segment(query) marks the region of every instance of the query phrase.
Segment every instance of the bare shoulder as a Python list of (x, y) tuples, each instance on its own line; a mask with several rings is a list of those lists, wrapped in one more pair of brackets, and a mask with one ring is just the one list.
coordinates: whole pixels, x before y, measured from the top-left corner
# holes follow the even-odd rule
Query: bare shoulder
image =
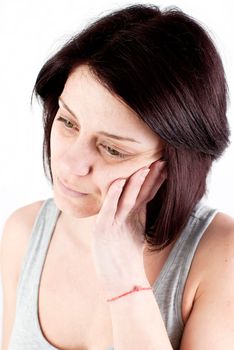
[[(209, 295), (209, 298), (217, 298), (221, 302), (219, 298), (221, 292), (224, 298), (223, 300), (230, 298), (231, 294), (233, 298), (234, 272), (234, 266), (233, 262), (234, 252), (234, 218), (222, 212), (218, 212), (213, 219), (206, 230), (202, 238), (195, 256), (194, 263), (193, 276), (197, 282), (196, 294), (195, 299), (199, 299), (199, 296), (204, 295)], [(225, 293), (227, 297), (224, 297)], [(215, 303), (218, 303), (217, 299)]]
[(234, 249), (234, 218), (222, 212), (217, 212), (205, 231), (196, 251), (191, 267), (186, 285), (184, 296), (183, 311), (183, 319), (186, 321), (196, 299), (206, 291), (211, 290), (218, 290), (220, 285), (231, 275), (234, 275), (234, 267), (233, 263)]
[(218, 212), (213, 219), (206, 230), (199, 244), (189, 275), (189, 281), (187, 291), (185, 294), (183, 312), (185, 323), (185, 327), (180, 348), (181, 350), (190, 349), (233, 349), (234, 335), (233, 329), (234, 319), (234, 265), (233, 261), (234, 253), (234, 218), (222, 212)]
[(15, 240), (20, 239), (20, 241), (24, 240), (29, 235), (35, 221), (37, 215), (41, 207), (44, 202), (43, 200), (38, 200), (40, 201), (37, 201), (21, 207), (13, 211), (6, 220), (4, 225), (3, 232), (3, 241), (8, 240), (14, 239)]
[(15, 225), (16, 223), (21, 225), (28, 226), (32, 226), (39, 211), (41, 207), (44, 202), (44, 200), (39, 200), (16, 209), (17, 210), (13, 211), (7, 219), (5, 225)]
[(218, 212), (215, 216), (211, 223), (210, 228), (211, 226), (212, 230), (218, 230), (223, 229), (228, 232), (230, 231), (234, 231), (234, 217), (230, 216), (229, 215), (222, 212)]
[(218, 212), (213, 219), (206, 231), (202, 241), (203, 248), (212, 249), (218, 250), (221, 255), (221, 252), (228, 254), (229, 250), (231, 250), (233, 255), (234, 243), (234, 218), (222, 212)]
[(210, 279), (212, 270), (214, 273), (214, 277), (217, 276), (217, 267), (220, 273), (224, 273), (224, 269), (227, 269), (232, 267), (231, 260), (233, 259), (234, 251), (234, 218), (222, 212), (218, 212), (214, 217), (205, 232), (202, 238), (197, 251), (195, 259), (197, 263), (199, 274), (203, 271), (203, 278), (207, 277), (209, 281)]
[(11, 272), (14, 273), (14, 277), (17, 278), (18, 276), (24, 254), (25, 254), (30, 234), (32, 230), (35, 220), (42, 205), (44, 201), (42, 200), (37, 201), (21, 207), (12, 212), (7, 219), (4, 224), (1, 240), (1, 265), (6, 264), (10, 270), (14, 265), (14, 271)]

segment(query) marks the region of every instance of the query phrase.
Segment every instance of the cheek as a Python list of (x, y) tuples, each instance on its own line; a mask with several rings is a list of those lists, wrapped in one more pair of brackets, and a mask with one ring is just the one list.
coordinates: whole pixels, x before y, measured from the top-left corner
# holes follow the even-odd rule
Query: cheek
[(61, 153), (63, 148), (64, 148), (64, 140), (61, 140), (61, 136), (60, 136), (58, 131), (54, 124), (53, 125), (51, 131), (50, 139), (51, 157), (56, 158)]
[(97, 168), (94, 174), (95, 181), (99, 190), (101, 203), (104, 199), (106, 195), (111, 184), (114, 180), (113, 176), (113, 172), (107, 167), (101, 167), (98, 172), (98, 169)]
[(126, 178), (126, 179), (130, 178), (133, 174), (141, 168), (145, 166), (149, 166), (153, 161), (154, 160), (141, 159), (137, 159), (139, 160), (133, 159), (135, 160), (124, 163), (108, 165), (106, 165), (100, 168), (100, 171), (97, 171), (98, 176), (94, 176), (97, 180), (98, 186), (100, 190), (101, 194), (101, 201), (102, 203), (112, 183), (116, 180), (122, 178)]
[[(142, 159), (140, 158), (131, 160), (124, 162), (113, 161), (109, 162), (104, 159), (100, 158), (95, 167), (92, 177), (94, 181), (96, 186), (99, 190), (97, 194), (102, 203), (106, 195), (111, 184), (116, 180), (120, 178), (128, 178), (136, 171), (148, 163), (146, 159)], [(70, 147), (72, 140), (71, 138), (65, 138), (61, 133), (61, 132), (56, 124), (53, 124), (52, 126), (50, 138), (51, 156), (51, 164), (52, 172), (55, 167), (59, 167), (61, 165), (59, 163), (67, 149)]]
[(62, 158), (67, 149), (69, 149), (69, 148), (71, 141), (69, 138), (65, 138), (61, 133), (56, 125), (53, 124), (51, 131), (50, 140), (51, 160), (51, 166), (53, 169), (53, 165)]
[(96, 171), (96, 176), (94, 176), (97, 182), (96, 182), (100, 190), (101, 200), (102, 203), (112, 183), (116, 180), (122, 178), (128, 178), (135, 170), (137, 168), (135, 163), (135, 167), (126, 163), (127, 164), (118, 164), (104, 165), (98, 170), (100, 171)]

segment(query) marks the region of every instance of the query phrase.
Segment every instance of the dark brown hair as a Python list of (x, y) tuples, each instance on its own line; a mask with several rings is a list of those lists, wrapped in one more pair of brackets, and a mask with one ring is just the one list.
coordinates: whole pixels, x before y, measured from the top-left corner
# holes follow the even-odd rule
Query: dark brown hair
[(120, 9), (98, 19), (74, 36), (55, 54), (45, 63), (38, 75), (34, 88), (35, 95), (43, 102), (44, 128), (43, 161), (45, 173), (47, 177), (46, 165), (49, 167), (50, 180), (53, 184), (50, 162), (50, 136), (52, 124), (58, 108), (58, 100), (70, 72), (81, 64), (86, 64), (99, 81), (111, 92), (118, 96), (137, 113), (142, 120), (158, 135), (165, 141), (164, 158), (167, 162), (167, 178), (156, 195), (147, 205), (147, 212), (145, 236), (152, 251), (165, 247), (179, 235), (187, 222), (195, 206), (206, 192), (206, 179), (213, 160), (218, 159), (228, 145), (230, 132), (226, 116), (227, 94), (227, 87), (224, 70), (219, 54), (207, 31), (195, 20), (176, 7), (160, 10), (158, 6), (137, 4)]

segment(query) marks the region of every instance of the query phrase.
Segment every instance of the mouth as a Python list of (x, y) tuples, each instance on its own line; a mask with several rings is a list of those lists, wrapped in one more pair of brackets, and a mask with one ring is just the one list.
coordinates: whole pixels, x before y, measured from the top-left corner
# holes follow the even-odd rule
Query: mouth
[(58, 177), (57, 179), (58, 183), (60, 188), (63, 193), (72, 197), (83, 197), (88, 195), (88, 193), (85, 193), (79, 192), (70, 188), (68, 185), (63, 183), (63, 181), (61, 181)]

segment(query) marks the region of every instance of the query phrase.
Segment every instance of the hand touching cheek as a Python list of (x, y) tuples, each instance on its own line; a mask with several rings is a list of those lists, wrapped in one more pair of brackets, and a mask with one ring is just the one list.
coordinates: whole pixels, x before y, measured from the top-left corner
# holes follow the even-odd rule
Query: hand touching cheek
[(146, 218), (146, 205), (156, 194), (166, 177), (165, 161), (158, 161), (151, 164), (149, 168), (145, 167), (138, 170), (127, 179), (116, 179), (110, 186), (107, 193), (100, 211), (96, 219), (92, 233), (93, 237), (93, 244), (92, 251), (95, 265), (97, 272), (106, 288), (109, 290), (116, 290), (116, 286), (125, 283), (129, 283), (129, 279), (136, 279), (137, 277), (144, 276), (143, 251), (144, 245), (144, 234)]

